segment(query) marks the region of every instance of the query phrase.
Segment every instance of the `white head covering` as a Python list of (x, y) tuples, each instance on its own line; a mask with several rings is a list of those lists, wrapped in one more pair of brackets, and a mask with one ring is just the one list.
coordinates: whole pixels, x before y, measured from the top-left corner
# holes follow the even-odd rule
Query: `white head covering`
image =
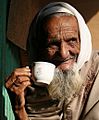
[(80, 37), (81, 43), (80, 53), (78, 57), (77, 64), (78, 70), (81, 69), (81, 68), (85, 62), (87, 62), (90, 58), (92, 50), (92, 48), (91, 35), (89, 30), (83, 18), (80, 14), (75, 8), (68, 4), (63, 2), (55, 2), (51, 3), (47, 5), (42, 9), (41, 10), (38, 15), (36, 21), (37, 23), (40, 19), (41, 18), (47, 16), (50, 14), (55, 13), (61, 12), (65, 12), (69, 13), (73, 15), (77, 18), (79, 26), (80, 33)]

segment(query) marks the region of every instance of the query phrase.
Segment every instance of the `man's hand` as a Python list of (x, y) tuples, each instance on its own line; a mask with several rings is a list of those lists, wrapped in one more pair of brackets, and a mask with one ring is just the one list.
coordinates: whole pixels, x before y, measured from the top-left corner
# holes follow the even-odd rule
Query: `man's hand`
[[(20, 116), (19, 112), (20, 114), (20, 110), (24, 116), (25, 114), (25, 118), (26, 118), (26, 113), (24, 107), (25, 104), (24, 91), (25, 90), (27, 86), (31, 85), (30, 79), (31, 75), (31, 73), (29, 67), (25, 67), (23, 68), (19, 68), (15, 69), (12, 73), (7, 79), (5, 83), (6, 88), (8, 89), (15, 94), (15, 101), (14, 105), (15, 103), (14, 109), (15, 107), (15, 112), (20, 119), (18, 120), (21, 120)], [(27, 120), (27, 119), (23, 119), (26, 120)]]

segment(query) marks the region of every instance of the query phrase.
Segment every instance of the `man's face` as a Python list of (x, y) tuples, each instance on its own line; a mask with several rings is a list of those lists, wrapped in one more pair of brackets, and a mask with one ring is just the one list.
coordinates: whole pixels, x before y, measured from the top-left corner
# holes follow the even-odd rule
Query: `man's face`
[(80, 44), (79, 33), (78, 24), (76, 18), (73, 16), (67, 16), (63, 15), (65, 16), (53, 16), (46, 20), (43, 25), (44, 33), (44, 34), (46, 37), (47, 43), (44, 53), (45, 54), (44, 59), (49, 61), (53, 63), (59, 68), (63, 70), (70, 69), (77, 60), (77, 57), (80, 51)]

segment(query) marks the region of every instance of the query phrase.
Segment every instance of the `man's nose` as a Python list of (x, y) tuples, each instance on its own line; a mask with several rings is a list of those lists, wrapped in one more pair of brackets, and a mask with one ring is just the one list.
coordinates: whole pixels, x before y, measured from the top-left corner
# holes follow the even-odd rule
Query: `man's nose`
[(62, 58), (64, 59), (68, 57), (69, 53), (68, 45), (64, 42), (66, 41), (62, 41), (60, 47), (60, 53)]

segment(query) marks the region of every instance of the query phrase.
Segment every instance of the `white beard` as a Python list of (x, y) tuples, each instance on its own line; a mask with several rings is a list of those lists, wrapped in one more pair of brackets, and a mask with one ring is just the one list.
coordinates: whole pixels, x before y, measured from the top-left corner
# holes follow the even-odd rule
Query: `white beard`
[(78, 94), (81, 88), (82, 82), (83, 82), (77, 70), (76, 69), (76, 65), (74, 65), (72, 69), (63, 71), (58, 69), (58, 67), (55, 71), (55, 75), (54, 78), (51, 83), (48, 87), (48, 90), (50, 95), (53, 99), (66, 100), (64, 101), (68, 104), (72, 99), (73, 97), (74, 99), (74, 96)]

